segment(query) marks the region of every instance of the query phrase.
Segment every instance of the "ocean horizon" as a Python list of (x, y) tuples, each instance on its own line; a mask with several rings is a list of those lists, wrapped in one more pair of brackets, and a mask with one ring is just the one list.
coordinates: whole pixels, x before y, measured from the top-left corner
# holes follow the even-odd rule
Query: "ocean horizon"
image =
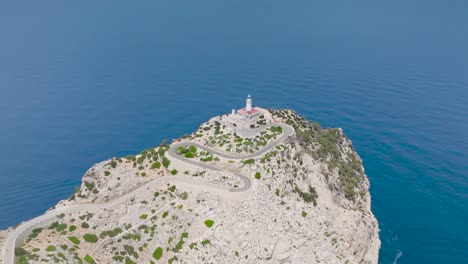
[(468, 259), (468, 159), (468, 33), (464, 27), (468, 22), (467, 3), (437, 1), (430, 6), (421, 1), (386, 3), (346, 3), (339, 1), (318, 4), (301, 1), (294, 3), (218, 3), (211, 1), (196, 3), (170, 3), (145, 1), (140, 3), (113, 2), (111, 9), (107, 3), (32, 3), (28, 8), (12, 3), (0, 3), (0, 90), (0, 185), (0, 229), (5, 229), (37, 216), (72, 194), (85, 172), (94, 164), (107, 159), (133, 154), (158, 145), (164, 139), (170, 141), (192, 132), (203, 122), (210, 118), (243, 107), (247, 94), (252, 95), (254, 106), (278, 109), (288, 108), (326, 127), (341, 127), (361, 158), (371, 184), (372, 210), (379, 223), (381, 247), (379, 263), (465, 263)]

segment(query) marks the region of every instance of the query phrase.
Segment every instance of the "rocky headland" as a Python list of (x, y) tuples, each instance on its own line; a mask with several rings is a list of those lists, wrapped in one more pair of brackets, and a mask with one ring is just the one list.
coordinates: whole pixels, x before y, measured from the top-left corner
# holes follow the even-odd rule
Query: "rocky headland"
[(252, 120), (236, 115), (217, 116), (204, 123), (194, 132), (170, 143), (163, 142), (160, 146), (143, 151), (137, 155), (110, 159), (93, 165), (83, 177), (81, 185), (69, 199), (61, 201), (43, 215), (0, 232), (1, 263), (270, 263), (377, 263), (380, 245), (378, 224), (370, 209), (369, 183), (358, 155), (341, 129), (324, 129), (318, 123), (307, 120), (291, 110), (270, 110), (255, 108), (262, 113)]

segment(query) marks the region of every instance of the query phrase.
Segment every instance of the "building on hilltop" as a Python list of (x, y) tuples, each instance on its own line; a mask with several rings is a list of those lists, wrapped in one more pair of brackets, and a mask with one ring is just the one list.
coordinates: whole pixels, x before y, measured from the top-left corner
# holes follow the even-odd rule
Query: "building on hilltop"
[[(261, 113), (261, 112), (258, 108), (254, 107), (252, 107), (252, 99), (250, 95), (249, 94), (246, 100), (246, 107), (243, 108), (237, 111), (237, 113), (247, 118), (252, 119), (259, 116)], [(233, 112), (234, 114), (234, 111)]]

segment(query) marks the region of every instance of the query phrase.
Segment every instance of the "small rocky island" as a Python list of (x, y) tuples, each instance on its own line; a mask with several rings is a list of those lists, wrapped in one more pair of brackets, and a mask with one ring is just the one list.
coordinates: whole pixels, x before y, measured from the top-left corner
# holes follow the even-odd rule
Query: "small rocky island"
[(290, 110), (269, 110), (252, 106), (252, 99), (248, 96), (246, 107), (230, 114), (215, 117), (204, 123), (194, 132), (170, 143), (162, 142), (160, 146), (143, 151), (137, 155), (111, 159), (94, 165), (83, 177), (81, 186), (69, 199), (61, 201), (43, 215), (4, 231), (0, 231), (1, 263), (246, 263), (377, 263), (380, 245), (378, 224), (370, 209), (369, 182), (365, 174), (359, 157), (341, 129), (324, 129), (318, 123), (309, 121)]

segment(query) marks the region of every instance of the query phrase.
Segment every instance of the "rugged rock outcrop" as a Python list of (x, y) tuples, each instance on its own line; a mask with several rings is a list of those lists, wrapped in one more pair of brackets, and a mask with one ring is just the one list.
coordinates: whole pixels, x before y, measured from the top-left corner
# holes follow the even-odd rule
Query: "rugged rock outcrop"
[[(57, 217), (45, 225), (33, 225), (23, 233), (24, 240), (16, 241), (16, 261), (22, 263), (62, 262), (89, 263), (278, 263), (377, 263), (380, 245), (377, 222), (370, 209), (369, 183), (359, 157), (341, 129), (324, 129), (317, 123), (309, 121), (290, 110), (263, 110), (263, 114), (251, 124), (237, 126), (228, 116), (212, 118), (192, 134), (175, 141), (188, 143), (176, 149), (165, 143), (136, 155), (113, 159), (96, 164), (84, 175), (81, 187), (68, 199), (63, 201), (46, 213)], [(0, 245), (6, 249), (15, 229), (0, 232)], [(250, 184), (247, 189), (240, 189), (245, 183), (246, 177)], [(205, 147), (195, 146), (196, 142)]]

